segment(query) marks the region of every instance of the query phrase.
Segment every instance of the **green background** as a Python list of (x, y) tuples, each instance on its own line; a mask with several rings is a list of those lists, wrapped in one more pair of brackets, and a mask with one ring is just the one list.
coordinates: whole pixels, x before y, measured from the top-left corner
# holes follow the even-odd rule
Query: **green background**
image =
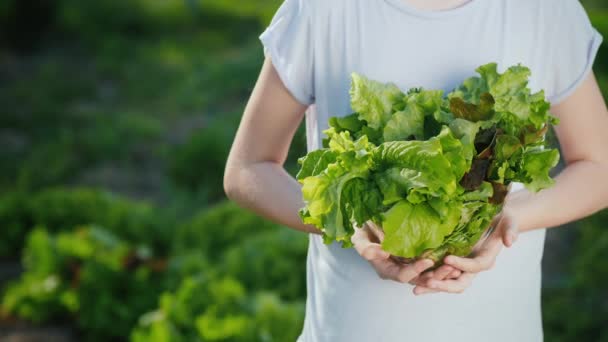
[[(281, 1), (177, 0), (130, 0), (82, 1), (70, 0), (6, 0), (0, 3), (0, 268), (0, 338), (25, 336), (44, 341), (293, 341), (302, 328), (305, 291), (306, 236), (264, 220), (226, 201), (222, 188), (223, 167), (237, 124), (264, 58), (258, 37), (273, 15)], [(608, 215), (605, 211), (562, 228), (549, 231), (543, 264), (543, 306), (546, 341), (608, 341), (608, 294)], [(608, 38), (608, 5), (603, 1), (583, 1), (596, 28)], [(604, 43), (594, 67), (604, 94), (608, 95), (608, 50)], [(301, 127), (294, 140), (286, 167), (293, 174), (297, 157), (305, 153), (305, 135)]]

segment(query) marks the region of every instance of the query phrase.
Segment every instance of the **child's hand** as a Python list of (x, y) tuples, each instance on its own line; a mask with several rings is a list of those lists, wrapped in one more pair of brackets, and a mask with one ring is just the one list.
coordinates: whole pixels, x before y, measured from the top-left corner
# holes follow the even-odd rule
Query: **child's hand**
[(357, 252), (373, 266), (380, 278), (393, 280), (402, 283), (407, 283), (418, 277), (423, 272), (433, 265), (433, 261), (428, 259), (422, 259), (412, 264), (406, 265), (400, 263), (390, 258), (390, 254), (382, 249), (380, 244), (384, 235), (381, 230), (376, 227), (371, 223), (365, 225), (361, 228), (355, 229), (355, 233), (351, 239)]
[(519, 232), (517, 220), (515, 216), (512, 212), (505, 208), (502, 213), (495, 217), (491, 225), (489, 236), (474, 248), (473, 253), (468, 258), (459, 257), (452, 255), (447, 256), (444, 260), (444, 264), (433, 272), (442, 275), (448, 272), (460, 271), (462, 273), (455, 279), (438, 280), (434, 277), (422, 276), (417, 282), (413, 292), (417, 295), (435, 292), (462, 293), (471, 283), (476, 274), (490, 269), (494, 266), (496, 258), (503, 246), (510, 247), (516, 240)]

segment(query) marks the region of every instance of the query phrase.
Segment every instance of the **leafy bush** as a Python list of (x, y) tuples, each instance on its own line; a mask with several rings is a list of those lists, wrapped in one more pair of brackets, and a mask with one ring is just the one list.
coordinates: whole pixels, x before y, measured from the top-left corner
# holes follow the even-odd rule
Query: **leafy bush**
[(105, 341), (127, 335), (139, 316), (152, 308), (158, 295), (162, 290), (160, 281), (166, 266), (162, 259), (155, 259), (150, 250), (144, 246), (135, 247), (125, 242), (109, 232), (94, 226), (89, 226), (70, 232), (62, 232), (52, 236), (43, 228), (35, 229), (29, 236), (24, 253), (23, 262), (26, 270), (20, 279), (9, 286), (2, 300), (2, 313), (37, 323), (62, 320), (71, 316), (82, 331), (87, 341)]
[(0, 197), (0, 257), (16, 256), (22, 245), (26, 233), (29, 227), (33, 226), (33, 220), (27, 207), (28, 197), (25, 193), (14, 192), (7, 193)]
[(174, 183), (179, 187), (191, 192), (196, 192), (203, 191), (212, 198), (220, 198), (224, 195), (223, 184), (223, 180), (224, 168), (234, 134), (236, 130), (236, 124), (228, 124), (224, 122), (213, 122), (206, 127), (193, 134), (185, 144), (176, 146), (169, 154), (169, 174)]
[(229, 247), (239, 244), (241, 242), (252, 238), (256, 233), (278, 229), (277, 225), (256, 215), (249, 211), (241, 208), (232, 202), (224, 201), (197, 214), (190, 220), (178, 228), (174, 241), (173, 254), (178, 255), (193, 251), (201, 252), (204, 255), (212, 262), (216, 262), (222, 259), (223, 252)]
[(259, 290), (272, 291), (283, 298), (291, 300), (304, 298), (306, 293), (305, 269), (308, 240), (306, 235), (286, 228), (279, 229), (260, 233), (231, 246), (225, 253), (223, 270), (228, 274), (237, 278), (245, 285), (248, 290), (261, 291)]
[(131, 333), (132, 342), (224, 341), (294, 341), (302, 326), (302, 303), (285, 303), (273, 294), (261, 293), (249, 297), (244, 287), (236, 280), (230, 277), (221, 277), (211, 274), (186, 277), (175, 292), (166, 292), (161, 297), (158, 310), (148, 313), (141, 317), (139, 325)]
[[(551, 289), (545, 289), (543, 301), (543, 311), (546, 335), (547, 341), (608, 341), (608, 328), (605, 323), (608, 316), (608, 302), (605, 291), (608, 280), (608, 233), (606, 229), (608, 224), (608, 209), (604, 211), (581, 221), (578, 225), (580, 236), (577, 242), (570, 265), (572, 277), (568, 279), (568, 284), (565, 288)], [(585, 314), (566, 314), (577, 311)]]
[(32, 226), (40, 224), (46, 226), (49, 231), (69, 230), (78, 225), (95, 224), (103, 227), (132, 243), (140, 243), (149, 245), (157, 252), (166, 252), (168, 247), (168, 236), (170, 228), (156, 208), (146, 203), (130, 201), (106, 191), (84, 188), (67, 189), (53, 188), (31, 195), (15, 192), (0, 197), (0, 218), (4, 228), (0, 232), (0, 256), (15, 256), (23, 244), (24, 237)]

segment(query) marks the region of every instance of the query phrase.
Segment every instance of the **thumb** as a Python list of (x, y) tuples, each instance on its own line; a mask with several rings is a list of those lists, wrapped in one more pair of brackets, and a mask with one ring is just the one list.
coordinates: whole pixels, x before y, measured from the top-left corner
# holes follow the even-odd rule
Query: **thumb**
[(501, 221), (502, 228), (501, 226), (503, 244), (507, 247), (511, 247), (517, 239), (519, 232), (518, 225), (516, 221), (512, 216), (508, 215), (504, 215)]
[(355, 229), (355, 232), (351, 238), (351, 242), (353, 243), (355, 249), (361, 256), (369, 261), (378, 260), (389, 259), (390, 254), (382, 249), (380, 244), (372, 242), (370, 238), (371, 233), (365, 225), (363, 228)]

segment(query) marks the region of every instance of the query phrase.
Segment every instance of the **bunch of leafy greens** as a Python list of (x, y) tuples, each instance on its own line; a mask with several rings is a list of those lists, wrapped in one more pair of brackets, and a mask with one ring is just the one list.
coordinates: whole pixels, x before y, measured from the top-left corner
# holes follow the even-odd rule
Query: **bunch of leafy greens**
[(299, 160), (301, 167), (296, 179), (301, 183), (305, 206), (300, 212), (303, 221), (322, 230), (326, 244), (338, 240), (347, 248), (354, 230), (370, 220), (382, 227), (385, 233), (382, 248), (394, 255), (405, 258), (427, 257), (438, 261), (448, 254), (467, 255), (495, 216), (500, 211), (510, 183), (521, 182), (530, 190), (535, 192), (553, 185), (548, 171), (558, 163), (559, 151), (545, 147), (545, 133), (550, 125), (559, 121), (551, 115), (543, 91), (532, 93), (528, 87), (529, 69), (520, 65), (511, 67), (501, 74), (492, 62), (476, 69), (480, 76), (467, 79), (447, 96), (440, 90), (411, 89), (405, 94), (393, 83), (383, 84), (353, 73), (350, 92), (353, 115), (330, 118), (322, 149), (312, 151)]

